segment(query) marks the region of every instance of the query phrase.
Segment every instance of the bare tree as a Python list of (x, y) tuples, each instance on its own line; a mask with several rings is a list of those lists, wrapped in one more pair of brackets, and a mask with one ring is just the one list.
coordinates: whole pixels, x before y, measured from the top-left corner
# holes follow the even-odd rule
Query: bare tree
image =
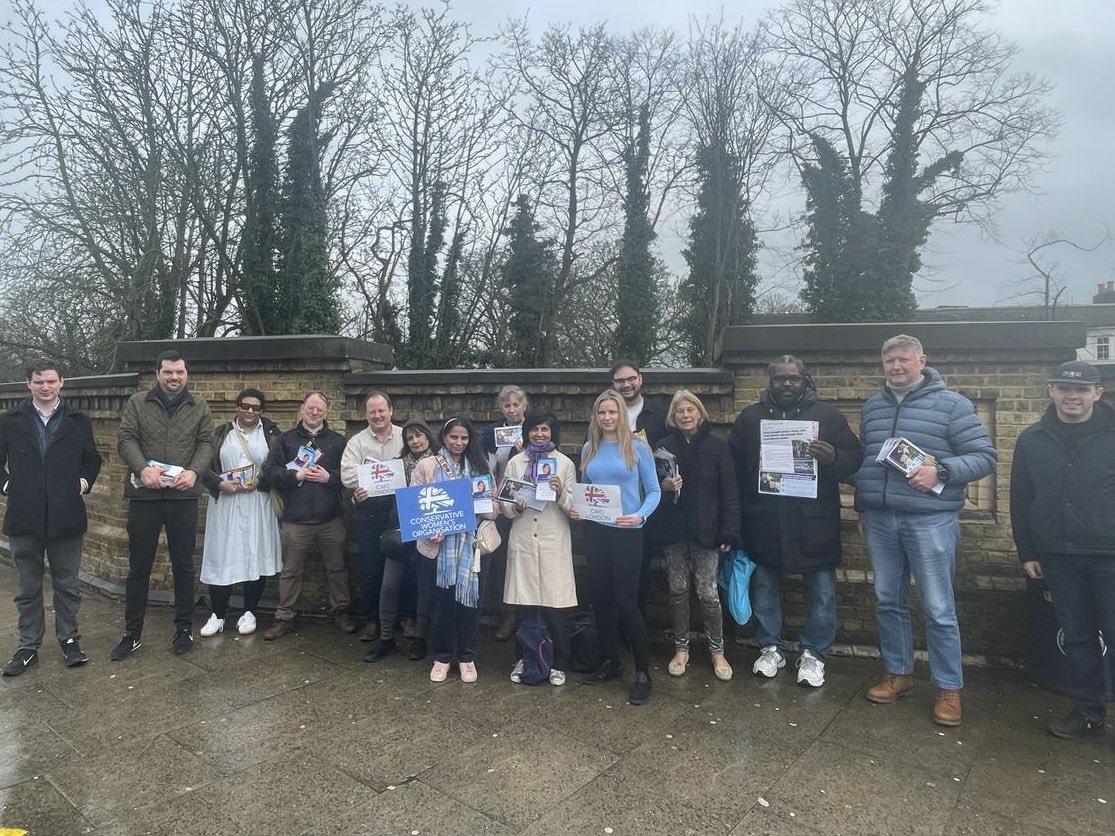
[(1031, 302), (1042, 306), (1042, 320), (1056, 320), (1056, 310), (1061, 298), (1067, 287), (1060, 263), (1050, 258), (1054, 247), (1067, 247), (1082, 253), (1095, 252), (1111, 239), (1110, 229), (1106, 231), (1093, 245), (1083, 245), (1052, 231), (1029, 237), (1024, 241), (1018, 262), (1030, 268), (1028, 274), (1020, 280), (1012, 282), (1013, 292), (999, 298), (999, 302)]

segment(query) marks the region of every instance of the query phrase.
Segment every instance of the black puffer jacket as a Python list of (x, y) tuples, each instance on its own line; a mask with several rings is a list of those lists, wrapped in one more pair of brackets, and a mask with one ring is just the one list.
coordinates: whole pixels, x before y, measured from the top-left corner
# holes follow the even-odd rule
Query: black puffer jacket
[[(1095, 404), (1092, 419), (1085, 425), (1059, 427), (1055, 409), (1051, 404), (1041, 420), (1023, 431), (1018, 437), (1012, 462), (1010, 504), (1012, 530), (1020, 561), (1039, 560), (1045, 556), (1063, 554), (1115, 556), (1115, 409), (1101, 400)], [(1062, 433), (1067, 427), (1069, 432), (1079, 429), (1080, 434), (1072, 448), (1063, 441)]]
[[(833, 568), (841, 563), (839, 484), (857, 471), (864, 455), (859, 440), (850, 428), (845, 417), (836, 407), (818, 400), (815, 390), (806, 387), (797, 404), (787, 410), (780, 409), (767, 388), (759, 402), (744, 409), (738, 417), (729, 437), (743, 508), (742, 526), (745, 549), (757, 564), (789, 574)], [(813, 499), (758, 494), (760, 423), (762, 419), (775, 420), (789, 419), (818, 422), (819, 439), (833, 445), (837, 455), (832, 464), (819, 466), (818, 497)]]
[(674, 493), (664, 491), (655, 514), (664, 545), (687, 538), (705, 548), (716, 548), (723, 544), (738, 546), (740, 542), (740, 506), (738, 492), (727, 443), (712, 433), (708, 423), (702, 423), (690, 441), (677, 429), (671, 427), (656, 447), (666, 449), (676, 457), (683, 484), (679, 501), (674, 503)]
[[(327, 422), (316, 436), (309, 433), (300, 421), (295, 427), (283, 433), (272, 448), (268, 461), (267, 474), (272, 488), (282, 491), (285, 501), (284, 522), (310, 524), (326, 522), (343, 515), (341, 500), (340, 460), (347, 441), (343, 436), (330, 429)], [(327, 483), (305, 481), (299, 484), (294, 471), (286, 469), (286, 464), (294, 460), (300, 445), (311, 443), (323, 452), (317, 464), (329, 472), (330, 477)]]

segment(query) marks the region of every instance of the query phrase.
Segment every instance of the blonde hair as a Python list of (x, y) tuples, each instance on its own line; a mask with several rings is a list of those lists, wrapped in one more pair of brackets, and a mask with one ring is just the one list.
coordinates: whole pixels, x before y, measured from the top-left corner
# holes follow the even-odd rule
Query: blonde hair
[(887, 339), (883, 344), (881, 348), (881, 355), (885, 355), (890, 351), (896, 349), (912, 349), (918, 356), (922, 356), (926, 353), (920, 340), (915, 337), (903, 334), (899, 334)]
[(681, 402), (687, 401), (693, 404), (699, 412), (701, 422), (709, 422), (709, 415), (707, 410), (699, 398), (689, 390), (683, 389), (676, 391), (670, 402), (666, 418), (666, 422), (668, 426), (677, 428), (677, 426), (674, 416), (675, 411)]
[(586, 466), (596, 454), (599, 444), (603, 437), (603, 432), (600, 427), (597, 418), (597, 411), (601, 403), (609, 399), (616, 403), (619, 413), (619, 419), (617, 427), (617, 440), (626, 467), (631, 470), (635, 464), (635, 459), (633, 449), (633, 436), (628, 425), (626, 405), (621, 395), (613, 389), (609, 389), (600, 394), (593, 403), (587, 434), (588, 438), (585, 452), (582, 462), (582, 469)]

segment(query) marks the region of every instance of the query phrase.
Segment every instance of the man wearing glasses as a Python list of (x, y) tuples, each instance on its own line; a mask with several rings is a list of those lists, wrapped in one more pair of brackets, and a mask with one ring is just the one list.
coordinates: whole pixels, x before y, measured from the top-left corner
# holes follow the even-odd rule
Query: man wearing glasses
[(346, 442), (344, 437), (330, 428), (326, 420), (328, 404), (323, 392), (310, 392), (303, 400), (298, 423), (280, 436), (268, 459), (267, 471), (272, 487), (281, 491), (286, 503), (281, 529), (282, 561), (279, 588), (280, 601), (272, 625), (264, 634), (264, 640), (273, 641), (295, 630), (295, 607), (300, 596), (306, 558), (313, 548), (320, 552), (325, 569), (330, 605), (336, 626), (344, 633), (353, 634), (358, 627), (350, 612), (349, 574), (344, 555), (346, 531), (341, 502), (340, 464)]
[(664, 409), (658, 403), (646, 400), (642, 394), (643, 378), (637, 365), (630, 360), (618, 360), (611, 368), (610, 375), (613, 388), (623, 397), (627, 411), (628, 424), (632, 433), (638, 435), (653, 448), (667, 433)]
[[(756, 620), (756, 637), (762, 650), (751, 671), (757, 676), (772, 678), (787, 664), (788, 644), (782, 638), (781, 582), (784, 575), (801, 575), (806, 595), (806, 616), (799, 642), (801, 652), (797, 662), (797, 684), (815, 688), (824, 685), (825, 661), (836, 635), (836, 569), (841, 562), (841, 509), (839, 485), (857, 471), (863, 458), (861, 444), (836, 406), (821, 401), (802, 361), (786, 354), (768, 365), (768, 385), (758, 402), (745, 408), (734, 423), (729, 439), (741, 495), (744, 547), (756, 564), (751, 589), (751, 601)], [(762, 473), (759, 465), (762, 421), (768, 420), (816, 422), (817, 436), (798, 450), (816, 462), (816, 497), (788, 496), (772, 487), (778, 474)], [(803, 472), (811, 468), (808, 459), (803, 464)]]

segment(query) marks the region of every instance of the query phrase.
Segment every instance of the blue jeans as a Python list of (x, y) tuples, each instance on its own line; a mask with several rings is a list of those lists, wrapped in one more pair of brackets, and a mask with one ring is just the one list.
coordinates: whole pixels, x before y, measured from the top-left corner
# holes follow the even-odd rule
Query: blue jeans
[[(808, 650), (821, 659), (825, 658), (835, 639), (836, 629), (836, 579), (835, 568), (802, 573), (806, 594), (807, 614), (800, 640), (801, 650)], [(782, 620), (781, 597), (781, 573), (757, 564), (752, 577), (750, 594), (753, 613), (757, 619), (755, 635), (760, 647), (777, 646), (783, 656), (787, 655), (788, 646), (781, 636)]]
[(956, 549), (959, 539), (959, 521), (957, 512), (909, 513), (881, 510), (871, 510), (863, 513), (867, 547), (874, 575), (880, 653), (887, 673), (901, 675), (912, 674), (914, 666), (914, 647), (908, 597), (910, 575), (914, 576), (923, 611), (931, 679), (938, 688), (959, 689), (963, 687), (960, 636), (953, 589)]
[(1064, 636), (1064, 650), (1067, 657), (1076, 707), (1090, 719), (1102, 721), (1105, 716), (1105, 695), (1104, 660), (1098, 633), (1103, 632), (1108, 654), (1115, 652), (1115, 556), (1056, 555), (1042, 557), (1040, 561), (1046, 583), (1052, 595), (1052, 604)]

